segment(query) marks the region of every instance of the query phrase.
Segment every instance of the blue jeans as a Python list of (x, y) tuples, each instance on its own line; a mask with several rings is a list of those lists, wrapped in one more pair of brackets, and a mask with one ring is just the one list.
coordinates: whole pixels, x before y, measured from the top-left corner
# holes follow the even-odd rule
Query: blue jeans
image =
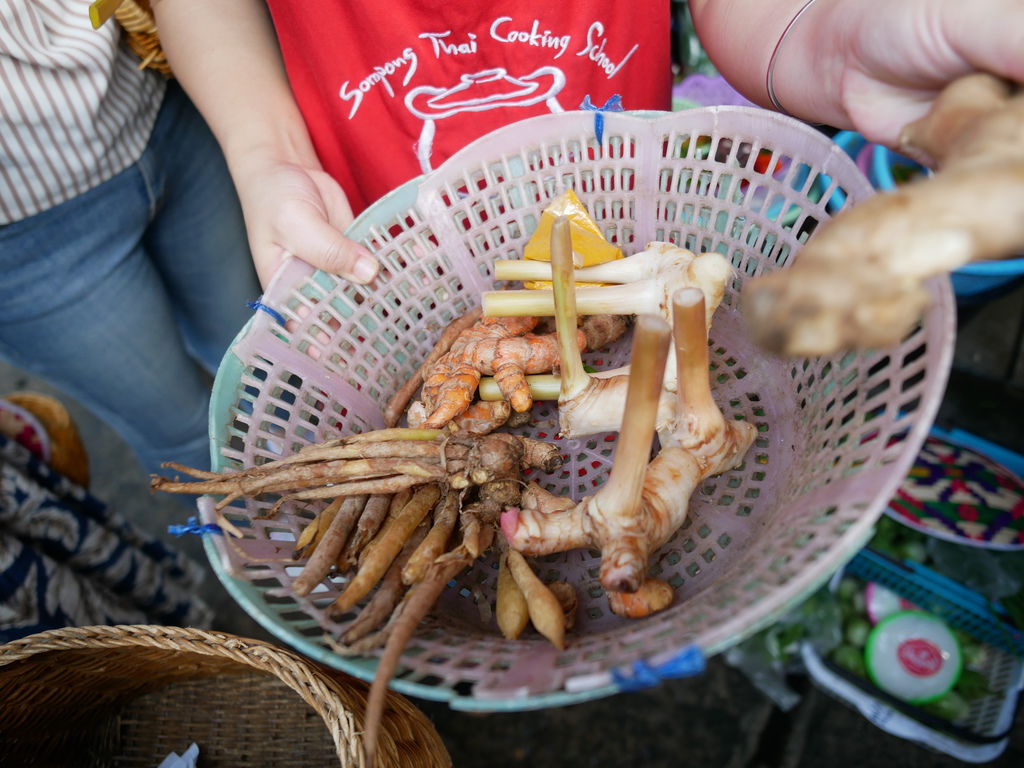
[(175, 82), (170, 83), (146, 150), (138, 162), (104, 183), (75, 198), (29, 218), (0, 228), (0, 355), (12, 365), (48, 380), (97, 414), (123, 436), (147, 472), (160, 472), (159, 463), (171, 460), (202, 468), (210, 466), (207, 417), (212, 374), (230, 343), (252, 312), (245, 305), (259, 295), (238, 200), (219, 148), (207, 126)]

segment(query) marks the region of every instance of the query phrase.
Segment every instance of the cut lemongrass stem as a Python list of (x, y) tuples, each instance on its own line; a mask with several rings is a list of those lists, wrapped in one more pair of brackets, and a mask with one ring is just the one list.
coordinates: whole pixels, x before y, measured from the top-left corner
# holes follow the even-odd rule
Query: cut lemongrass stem
[(724, 418), (713, 399), (710, 388), (707, 330), (705, 318), (705, 300), (703, 292), (695, 288), (683, 288), (673, 295), (673, 318), (677, 373), (677, 437), (683, 438), (683, 431), (697, 444), (701, 444), (724, 428)]
[(655, 315), (644, 315), (637, 318), (631, 355), (630, 372), (624, 412), (629, 416), (624, 419), (618, 439), (612, 468), (608, 480), (598, 494), (602, 511), (629, 516), (635, 515), (641, 501), (641, 493), (655, 429), (659, 401), (670, 342), (671, 330), (667, 322)]
[[(663, 293), (658, 280), (648, 279), (633, 283), (596, 287), (580, 287), (575, 292), (577, 313), (581, 315), (608, 314), (630, 315), (641, 313), (664, 314), (660, 307)], [(482, 303), (485, 316), (551, 316), (555, 314), (553, 290), (540, 289), (536, 290), (509, 290), (487, 291), (482, 294)]]
[(575, 296), (575, 285), (572, 278), (573, 271), (570, 223), (568, 217), (560, 216), (554, 220), (551, 234), (550, 247), (553, 287), (552, 294), (560, 359), (560, 375), (561, 379), (560, 398), (571, 399), (586, 389), (590, 378), (584, 368), (577, 341), (577, 314)]
[[(578, 282), (627, 283), (657, 276), (667, 270), (686, 269), (697, 257), (692, 252), (671, 243), (661, 242), (651, 242), (644, 250), (629, 256), (585, 267), (577, 267), (573, 278)], [(551, 265), (545, 261), (520, 259), (516, 260), (497, 260), (494, 264), (494, 275), (496, 280), (519, 281), (546, 281), (551, 279)]]
[[(579, 282), (627, 283), (636, 281), (645, 277), (628, 258), (611, 261), (596, 265), (574, 269), (572, 275), (573, 281)], [(495, 280), (514, 281), (550, 281), (552, 277), (552, 265), (544, 261), (520, 259), (522, 260), (497, 260), (494, 264), (494, 276)]]
[[(557, 401), (561, 390), (561, 377), (551, 374), (534, 374), (525, 376), (533, 401)], [(496, 401), (503, 400), (504, 396), (493, 377), (482, 377), (477, 391), (480, 399), (486, 401)]]

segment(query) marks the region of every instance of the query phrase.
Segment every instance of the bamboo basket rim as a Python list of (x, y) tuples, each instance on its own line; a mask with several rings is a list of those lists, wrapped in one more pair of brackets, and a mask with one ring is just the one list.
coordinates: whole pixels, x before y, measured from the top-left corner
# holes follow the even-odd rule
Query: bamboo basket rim
[[(30, 658), (52, 652), (134, 648), (160, 649), (226, 659), (258, 672), (275, 676), (295, 693), (320, 716), (330, 733), (341, 765), (363, 766), (361, 718), (350, 707), (356, 686), (361, 692), (366, 684), (344, 673), (327, 669), (296, 653), (264, 641), (219, 631), (156, 625), (95, 625), (47, 630), (0, 644), (0, 678), (5, 667)], [(441, 766), (451, 766), (451, 759), (439, 735), (425, 715), (402, 695), (389, 690), (387, 706), (407, 725), (418, 720), (421, 727), (415, 729), (417, 743)]]
[(121, 0), (113, 16), (123, 29), (127, 43), (140, 59), (139, 69), (151, 68), (170, 78), (172, 73), (161, 44), (154, 17), (148, 0)]

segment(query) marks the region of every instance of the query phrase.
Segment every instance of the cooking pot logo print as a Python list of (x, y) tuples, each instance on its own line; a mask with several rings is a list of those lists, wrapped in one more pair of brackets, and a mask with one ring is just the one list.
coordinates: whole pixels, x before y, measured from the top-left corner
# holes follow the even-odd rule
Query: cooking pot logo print
[(912, 638), (901, 643), (897, 650), (897, 656), (902, 666), (911, 674), (918, 677), (929, 677), (939, 672), (942, 667), (943, 661), (941, 652), (937, 646), (924, 638)]
[(527, 75), (518, 77), (512, 76), (503, 68), (494, 68), (461, 76), (458, 84), (448, 88), (421, 86), (409, 91), (405, 98), (405, 104), (412, 114), (424, 121), (417, 147), (417, 155), (423, 173), (431, 170), (430, 158), (438, 121), (464, 113), (485, 111), (503, 107), (527, 107), (540, 103), (546, 103), (550, 111), (555, 113), (564, 111), (556, 97), (563, 89), (566, 81), (564, 73), (556, 67), (544, 66)]

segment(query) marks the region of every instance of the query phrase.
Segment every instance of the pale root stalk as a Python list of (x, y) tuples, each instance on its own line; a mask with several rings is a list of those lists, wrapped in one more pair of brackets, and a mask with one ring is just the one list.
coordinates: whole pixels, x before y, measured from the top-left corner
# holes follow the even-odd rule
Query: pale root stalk
[[(674, 330), (680, 382), (675, 423), (662, 434), (663, 449), (644, 472), (641, 511), (632, 518), (624, 520), (613, 516), (603, 531), (594, 521), (602, 519), (599, 511), (607, 510), (601, 491), (571, 507), (559, 509), (558, 501), (530, 486), (523, 492), (522, 509), (508, 509), (501, 519), (502, 530), (510, 546), (528, 555), (550, 554), (582, 546), (599, 546), (602, 551), (601, 583), (609, 592), (633, 592), (644, 582), (646, 559), (639, 560), (639, 552), (651, 553), (660, 546), (685, 522), (691, 494), (704, 478), (738, 466), (757, 433), (755, 427), (744, 421), (725, 420), (712, 399), (708, 377), (706, 328), (701, 295), (683, 293), (672, 298), (679, 318)], [(615, 487), (619, 456), (627, 452), (621, 436), (615, 463), (606, 487)], [(616, 544), (631, 537), (632, 550)], [(626, 425), (632, 424), (633, 406), (627, 406), (631, 418)]]
[[(706, 295), (705, 322), (710, 328), (712, 316), (724, 296), (727, 284), (734, 272), (728, 261), (715, 251), (695, 257), (689, 252), (666, 243), (653, 243), (647, 252), (587, 269), (604, 269), (607, 277), (613, 269), (625, 270), (620, 264), (639, 258), (640, 268), (633, 268), (636, 275), (654, 275), (623, 284), (598, 287), (581, 287), (576, 290), (576, 305), (578, 314), (658, 314), (671, 324), (673, 320), (672, 297), (678, 289), (690, 287), (698, 288)], [(552, 290), (493, 291), (483, 293), (484, 315), (520, 315), (549, 316), (554, 314), (554, 294)], [(672, 392), (676, 389), (676, 366), (673, 348), (670, 352), (663, 388)], [(617, 428), (617, 419), (609, 419), (610, 427), (600, 428), (595, 425), (579, 431), (572, 425), (562, 434), (580, 436)], [(602, 408), (591, 411), (621, 414), (622, 393), (615, 409), (606, 403)], [(576, 270), (571, 274), (578, 280), (582, 270)], [(547, 270), (552, 270), (552, 265), (538, 261)]]
[[(561, 387), (561, 380), (559, 376), (552, 374), (533, 374), (525, 377), (534, 400), (543, 401), (553, 401), (558, 399)], [(490, 401), (502, 400), (503, 396), (493, 377), (482, 377), (477, 394), (481, 400)], [(588, 376), (592, 379), (605, 379), (620, 376), (628, 376), (630, 370), (628, 365), (613, 369), (589, 372)], [(675, 403), (673, 398), (671, 402), (672, 412), (674, 416)]]
[[(626, 406), (629, 376), (599, 379), (591, 377), (584, 368), (581, 355), (574, 342), (577, 328), (576, 291), (573, 276), (568, 224), (559, 231), (557, 221), (552, 231), (550, 272), (555, 310), (555, 319), (561, 357), (559, 405), (559, 431), (563, 437), (574, 438), (600, 432), (620, 430)], [(641, 343), (646, 350), (652, 342), (651, 327), (652, 315), (644, 318), (645, 335), (642, 343), (638, 334), (634, 336), (634, 356), (640, 348)], [(651, 403), (657, 412), (661, 390), (658, 378), (658, 392)], [(669, 417), (670, 411), (666, 408), (663, 416)], [(666, 326), (666, 350), (668, 330)]]
[[(578, 288), (576, 292), (577, 312), (582, 315), (601, 314), (658, 314), (671, 323), (671, 296), (680, 288), (697, 287), (707, 296), (706, 321), (710, 327), (711, 317), (723, 298), (727, 284), (734, 271), (727, 260), (715, 251), (694, 257), (690, 252), (667, 243), (651, 243), (646, 251), (623, 259), (573, 271), (572, 280), (579, 281), (612, 283), (621, 281), (625, 284)], [(490, 291), (483, 294), (483, 313), (488, 316), (552, 316), (554, 312), (553, 289)], [(520, 267), (525, 270), (534, 270), (544, 279), (551, 279), (552, 265), (545, 262), (528, 262), (538, 266)]]
[(434, 440), (443, 434), (444, 430), (434, 429), (387, 428), (349, 436), (344, 439), (346, 444), (369, 442), (376, 442), (398, 440)]
[(587, 514), (602, 549), (601, 581), (605, 588), (614, 591), (633, 591), (642, 583), (647, 566), (647, 558), (650, 553), (643, 536), (642, 488), (655, 429), (662, 382), (671, 332), (667, 324), (654, 316), (641, 316), (636, 324), (625, 410), (629, 415), (620, 432), (612, 469), (606, 484), (588, 501)]
[(714, 438), (724, 433), (724, 417), (712, 398), (709, 382), (709, 360), (706, 327), (704, 323), (705, 309), (704, 295), (699, 289), (688, 288), (678, 291), (673, 297), (673, 328), (676, 350), (678, 408), (674, 435), (683, 448), (692, 449), (704, 445)]
[[(692, 252), (670, 243), (654, 241), (647, 244), (644, 250), (626, 258), (613, 260), (596, 265), (575, 269), (573, 273), (573, 281), (591, 283), (628, 283), (654, 277), (670, 269), (686, 269), (697, 257)], [(552, 266), (547, 261), (523, 260), (497, 260), (494, 264), (494, 279), (501, 281), (551, 281)]]
[[(652, 312), (660, 314), (659, 304), (662, 294), (656, 280), (644, 280), (634, 283), (596, 287), (583, 287), (576, 290), (577, 309), (580, 314), (635, 314), (639, 312)], [(551, 316), (555, 314), (553, 291), (549, 289), (534, 290), (513, 290), (487, 291), (482, 294), (482, 302), (485, 316), (499, 317), (504, 316)]]
[(597, 493), (566, 509), (550, 511), (552, 499), (548, 493), (533, 498), (529, 487), (524, 494), (523, 509), (506, 511), (502, 516), (502, 528), (512, 547), (533, 555), (563, 551), (585, 545), (598, 546), (602, 552), (601, 580), (607, 589), (621, 591), (637, 588), (643, 579), (650, 550), (644, 536), (643, 511), (641, 505), (642, 489), (661, 396), (661, 384), (668, 351), (670, 327), (657, 316), (643, 316), (638, 319), (634, 335), (630, 374), (625, 407), (630, 416), (622, 426), (611, 473), (604, 486)]
[(552, 295), (560, 359), (560, 375), (561, 381), (559, 401), (573, 398), (587, 388), (590, 380), (584, 368), (577, 342), (577, 319), (576, 292), (572, 276), (573, 270), (570, 223), (567, 217), (561, 215), (553, 222), (550, 244), (551, 271), (553, 283)]

